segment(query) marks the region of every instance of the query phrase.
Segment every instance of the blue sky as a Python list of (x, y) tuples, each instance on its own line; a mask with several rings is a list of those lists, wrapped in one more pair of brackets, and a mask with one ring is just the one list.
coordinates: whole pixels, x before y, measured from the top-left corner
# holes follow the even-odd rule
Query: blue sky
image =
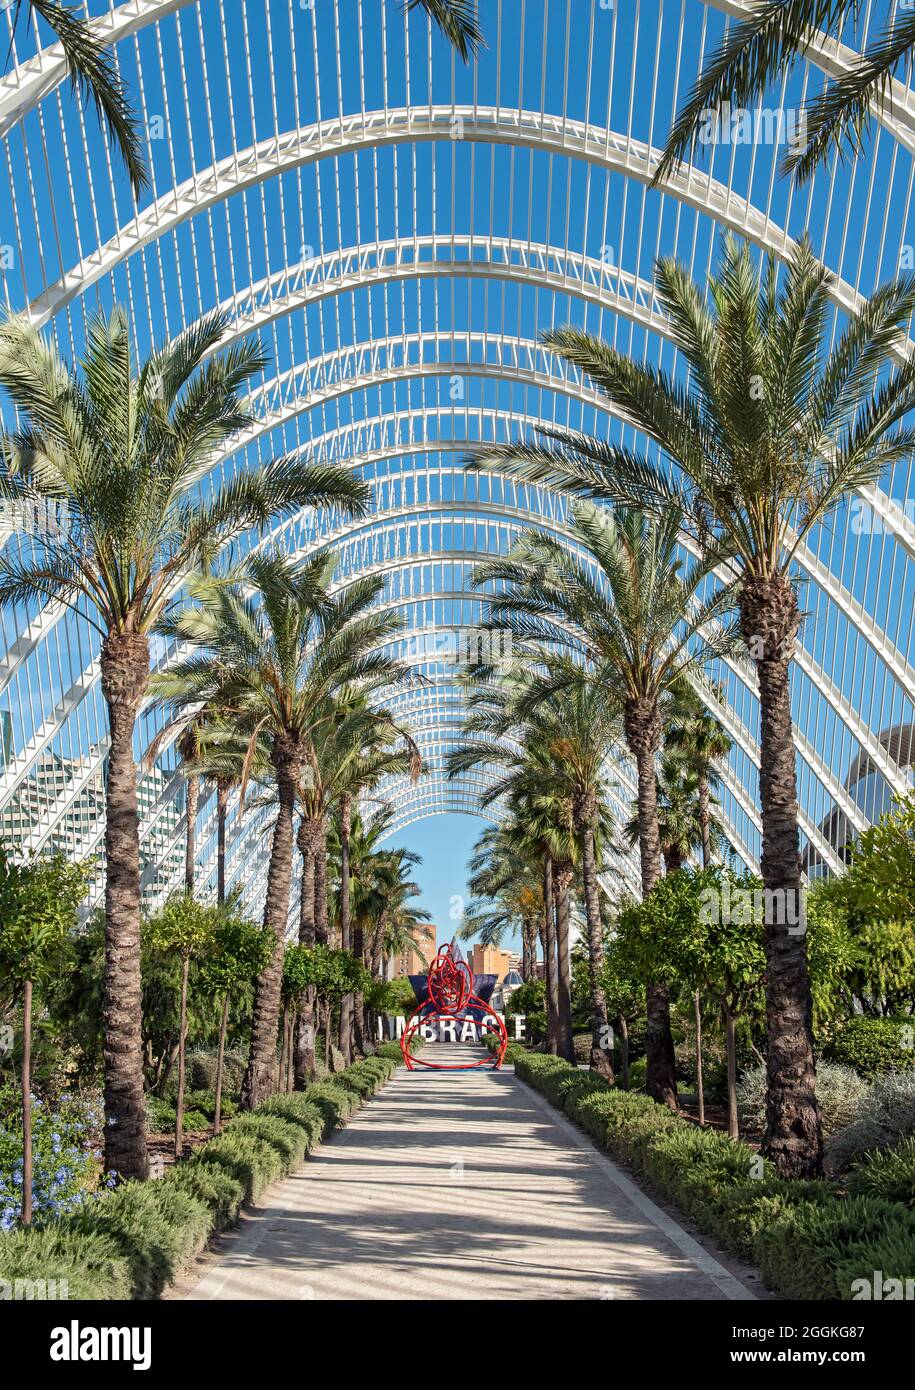
[[(476, 840), (486, 824), (481, 819), (465, 814), (446, 812), (412, 824), (385, 844), (406, 847), (422, 856), (424, 862), (414, 870), (415, 880), (422, 890), (418, 903), (430, 912), (437, 929), (437, 940), (440, 945), (450, 939), (455, 923), (450, 914), (458, 906), (454, 899), (467, 898), (466, 866)], [(520, 943), (506, 939), (503, 945), (515, 949)]]

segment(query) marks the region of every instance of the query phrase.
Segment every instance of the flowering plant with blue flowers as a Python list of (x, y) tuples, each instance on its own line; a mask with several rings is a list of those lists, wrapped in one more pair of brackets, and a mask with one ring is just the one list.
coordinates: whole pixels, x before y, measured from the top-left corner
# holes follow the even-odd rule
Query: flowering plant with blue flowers
[[(54, 1106), (35, 1095), (32, 1099), (33, 1151), (32, 1209), (34, 1225), (44, 1224), (55, 1217), (72, 1211), (106, 1183), (102, 1173), (100, 1138), (102, 1127), (102, 1108), (100, 1096), (93, 1094), (65, 1094)], [(20, 1092), (15, 1084), (0, 1086), (0, 1233), (12, 1229), (19, 1219), (22, 1197), (23, 1145)]]

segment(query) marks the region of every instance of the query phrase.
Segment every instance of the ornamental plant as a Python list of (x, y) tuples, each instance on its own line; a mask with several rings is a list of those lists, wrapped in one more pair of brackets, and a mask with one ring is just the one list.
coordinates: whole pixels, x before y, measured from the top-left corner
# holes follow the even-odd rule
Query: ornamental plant
[(213, 1135), (219, 1135), (221, 1123), (226, 1039), (230, 998), (243, 988), (247, 987), (266, 969), (272, 958), (275, 944), (273, 933), (268, 927), (260, 926), (223, 910), (209, 941), (208, 949), (201, 963), (202, 984), (222, 999), (214, 1093)]
[(47, 981), (61, 955), (66, 936), (75, 925), (77, 909), (86, 891), (88, 873), (85, 866), (69, 864), (62, 855), (21, 864), (12, 861), (0, 846), (0, 977), (10, 981), (15, 995), (21, 994), (23, 1025), (21, 1080), (22, 1140), (21, 1219), (23, 1226), (31, 1224), (33, 1207), (33, 1158), (31, 1061), (33, 990)]
[(181, 964), (178, 1045), (178, 1082), (176, 1104), (175, 1139), (175, 1159), (180, 1158), (183, 1144), (188, 979), (191, 960), (203, 953), (213, 938), (221, 916), (220, 908), (201, 904), (185, 893), (171, 898), (146, 925), (147, 943), (151, 950), (162, 955), (174, 954), (179, 957)]

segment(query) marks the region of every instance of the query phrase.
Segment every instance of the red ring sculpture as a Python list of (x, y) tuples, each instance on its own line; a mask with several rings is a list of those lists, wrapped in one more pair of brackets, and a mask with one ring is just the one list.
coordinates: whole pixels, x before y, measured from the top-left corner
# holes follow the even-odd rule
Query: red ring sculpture
[[(502, 1065), (508, 1041), (506, 1029), (501, 1018), (473, 992), (473, 977), (465, 961), (454, 957), (451, 943), (438, 952), (428, 971), (428, 995), (411, 1014), (399, 1043), (406, 1067), (410, 1070), (420, 1066), (432, 1069), (463, 1070), (492, 1065), (493, 1069), (499, 1069)], [(411, 1056), (410, 1045), (418, 1030), (431, 1019), (454, 1018), (471, 1008), (478, 1008), (484, 1016), (481, 1025), (485, 1031), (495, 1032), (501, 1041), (497, 1052), (473, 1062), (460, 1064), (447, 1064), (431, 1062)]]

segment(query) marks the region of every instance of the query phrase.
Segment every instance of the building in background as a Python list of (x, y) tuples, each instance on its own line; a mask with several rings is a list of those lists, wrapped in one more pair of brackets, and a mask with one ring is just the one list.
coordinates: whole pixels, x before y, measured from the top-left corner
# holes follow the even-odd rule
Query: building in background
[(418, 926), (415, 934), (419, 949), (407, 948), (392, 957), (391, 978), (404, 978), (414, 975), (424, 974), (436, 954), (437, 930), (433, 924)]
[(496, 983), (499, 984), (509, 972), (512, 967), (512, 959), (510, 953), (492, 946), (485, 946), (474, 942), (469, 963), (474, 974), (479, 975), (493, 974), (496, 978)]

